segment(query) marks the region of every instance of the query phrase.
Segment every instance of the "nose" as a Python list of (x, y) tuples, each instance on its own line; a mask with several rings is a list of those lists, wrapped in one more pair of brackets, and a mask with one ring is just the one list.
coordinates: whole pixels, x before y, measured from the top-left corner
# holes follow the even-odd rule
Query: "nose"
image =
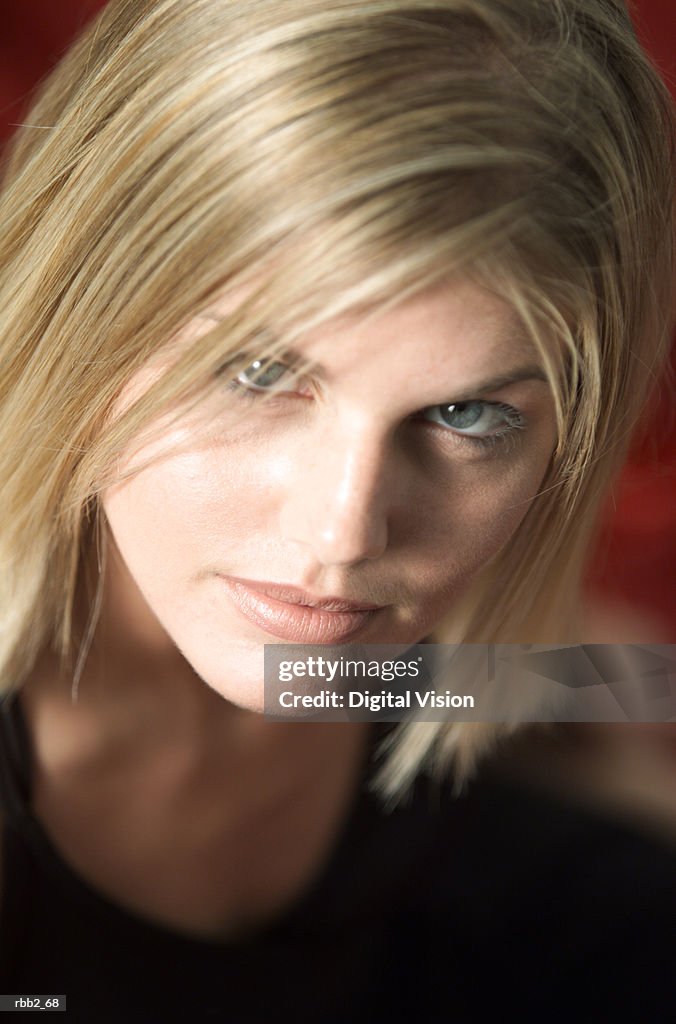
[(297, 454), (297, 470), (290, 482), (281, 510), (280, 531), (284, 539), (305, 545), (322, 565), (350, 565), (379, 558), (388, 546), (388, 519), (391, 503), (391, 480), (388, 484), (388, 461), (387, 442), (380, 432), (366, 425), (341, 428), (336, 423), (332, 429), (314, 437), (312, 451), (300, 450)]

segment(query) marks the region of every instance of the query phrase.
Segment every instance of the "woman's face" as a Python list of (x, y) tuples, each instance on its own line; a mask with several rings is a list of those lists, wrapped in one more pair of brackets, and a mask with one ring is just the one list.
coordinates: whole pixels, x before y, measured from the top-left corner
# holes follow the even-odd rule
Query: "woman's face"
[[(364, 324), (345, 321), (304, 339), (296, 352), (314, 368), (292, 383), (278, 363), (240, 375), (235, 393), (205, 429), (175, 423), (159, 441), (130, 447), (122, 468), (163, 451), (156, 463), (102, 493), (102, 504), (114, 541), (106, 599), (126, 635), (149, 651), (178, 651), (197, 674), (225, 698), (245, 708), (261, 710), (264, 643), (305, 642), (415, 643), (425, 637), (446, 614), (469, 580), (509, 539), (537, 494), (555, 446), (555, 424), (552, 394), (511, 309), (478, 286), (465, 282), (430, 291)], [(143, 369), (120, 397), (119, 409), (150, 382)], [(361, 609), (311, 607), (314, 599), (355, 602)], [(191, 336), (214, 326), (206, 316), (191, 325)], [(261, 405), (260, 387), (274, 388), (275, 400)]]

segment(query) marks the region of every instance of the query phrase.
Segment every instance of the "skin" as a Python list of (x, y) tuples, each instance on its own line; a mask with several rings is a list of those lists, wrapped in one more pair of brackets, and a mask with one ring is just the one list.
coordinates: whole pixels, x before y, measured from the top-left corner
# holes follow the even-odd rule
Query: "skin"
[[(516, 339), (518, 325), (506, 304), (475, 285), (464, 282), (432, 291), (362, 325), (347, 322), (303, 340), (299, 353), (317, 369), (288, 384), (280, 377), (274, 404), (264, 407), (242, 396), (228, 402), (207, 428), (180, 424), (158, 440), (134, 446), (122, 461), (123, 470), (152, 455), (162, 455), (155, 464), (102, 494), (102, 505), (114, 543), (107, 604), (118, 634), (145, 656), (161, 659), (164, 672), (189, 680), (194, 673), (235, 706), (262, 711), (261, 644), (281, 641), (242, 617), (217, 574), (296, 585), (318, 596), (330, 595), (383, 605), (358, 638), (359, 642), (413, 643), (428, 635), (472, 577), (510, 538), (538, 491), (555, 445), (554, 409), (549, 387), (543, 379), (529, 379), (489, 391), (476, 386), (491, 377), (537, 364), (531, 346)], [(439, 406), (469, 397), (484, 402), (477, 425), (453, 429), (440, 415)], [(503, 430), (507, 421), (486, 403), (504, 402), (517, 409), (527, 426), (488, 448), (470, 438)], [(119, 410), (147, 385), (149, 370), (141, 370), (120, 397)], [(228, 307), (226, 302), (189, 327), (191, 339)]]
[[(298, 898), (327, 860), (356, 789), (370, 734), (367, 723), (275, 723), (260, 715), (262, 644), (277, 641), (240, 616), (215, 573), (295, 585), (314, 593), (384, 605), (357, 640), (408, 644), (426, 637), (476, 571), (508, 541), (540, 488), (555, 445), (554, 407), (549, 387), (542, 379), (525, 380), (486, 392), (479, 382), (536, 363), (530, 346), (517, 340), (514, 315), (500, 300), (466, 281), (438, 288), (365, 323), (344, 321), (303, 341), (300, 354), (316, 367), (265, 407), (228, 390), (201, 415), (137, 440), (119, 463), (122, 472), (153, 454), (155, 463), (103, 492), (101, 501), (110, 543), (100, 621), (74, 703), (70, 688), (47, 652), (21, 693), (35, 751), (34, 810), (62, 856), (92, 885), (122, 906), (181, 931), (202, 936), (237, 936), (273, 917)], [(481, 446), (439, 421), (438, 407), (463, 398), (505, 403), (517, 409), (526, 425), (505, 445)], [(205, 332), (230, 307), (225, 299), (170, 343), (167, 352)], [(117, 414), (153, 380), (157, 364), (139, 370), (119, 397)], [(493, 433), (506, 422), (482, 407), (477, 432)]]

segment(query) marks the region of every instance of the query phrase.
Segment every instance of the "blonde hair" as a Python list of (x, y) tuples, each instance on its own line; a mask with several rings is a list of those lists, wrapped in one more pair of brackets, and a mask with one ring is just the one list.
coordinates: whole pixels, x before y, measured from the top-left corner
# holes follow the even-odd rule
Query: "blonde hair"
[[(72, 607), (87, 545), (95, 541), (99, 495), (127, 443), (161, 411), (201, 395), (215, 371), (271, 323), (281, 346), (340, 315), (386, 308), (460, 272), (505, 298), (518, 313), (542, 357), (556, 403), (560, 439), (540, 491), (515, 533), (432, 637), (441, 642), (575, 641), (581, 577), (603, 499), (625, 457), (639, 413), (665, 361), (672, 308), (673, 121), (667, 93), (637, 42), (620, 0), (256, 0), (114, 0), (83, 34), (43, 85), (9, 152), (0, 209), (1, 394), (0, 399), (0, 476), (2, 480), (0, 690), (19, 685), (48, 644), (71, 670), (76, 641)], [(451, 760), (462, 779), (500, 726), (408, 723), (397, 730), (378, 782), (382, 794), (400, 794), (422, 766), (444, 771)], [(255, 284), (247, 302), (198, 341), (122, 417), (110, 419), (112, 405), (133, 372), (224, 291)]]

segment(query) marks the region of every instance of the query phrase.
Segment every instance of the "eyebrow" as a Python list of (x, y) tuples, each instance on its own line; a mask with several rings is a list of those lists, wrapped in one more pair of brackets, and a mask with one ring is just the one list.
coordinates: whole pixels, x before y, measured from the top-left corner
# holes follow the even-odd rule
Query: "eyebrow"
[[(549, 380), (543, 368), (537, 364), (527, 364), (490, 378), (482, 380), (458, 393), (453, 391), (453, 401), (458, 403), (471, 400), (481, 393), (490, 393), (517, 383), (534, 380), (549, 384)], [(279, 359), (288, 359), (290, 363), (302, 365), (307, 372), (317, 372), (325, 374), (326, 370), (321, 363), (308, 360), (306, 356), (291, 347), (279, 353)], [(206, 313), (198, 318), (216, 323), (222, 322), (222, 318)]]
[(479, 382), (471, 388), (467, 388), (460, 394), (454, 393), (454, 402), (460, 402), (469, 400), (479, 394), (493, 392), (516, 383), (532, 380), (537, 380), (549, 384), (549, 380), (543, 369), (537, 365), (527, 365), (488, 379)]

